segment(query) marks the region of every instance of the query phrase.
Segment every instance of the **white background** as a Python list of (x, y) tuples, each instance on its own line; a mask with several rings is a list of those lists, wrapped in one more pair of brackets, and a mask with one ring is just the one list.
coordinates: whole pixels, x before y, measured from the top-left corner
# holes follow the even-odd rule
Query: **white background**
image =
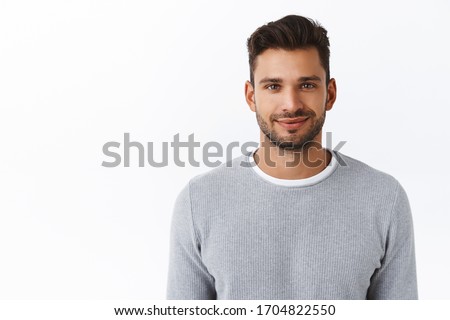
[[(138, 167), (137, 153), (133, 154), (131, 167), (104, 168), (101, 161), (112, 161), (102, 153), (103, 144), (109, 141), (123, 142), (125, 132), (130, 133), (131, 139), (145, 144), (152, 141), (159, 151), (163, 141), (171, 142), (178, 132), (183, 142), (191, 132), (202, 145), (209, 141), (217, 141), (225, 145), (233, 141), (259, 141), (259, 128), (244, 99), (244, 82), (249, 78), (246, 40), (258, 26), (290, 14), (300, 14), (316, 19), (328, 30), (331, 43), (331, 74), (337, 81), (338, 97), (333, 109), (328, 113), (324, 132), (332, 132), (335, 146), (339, 140), (347, 141), (341, 152), (395, 176), (407, 191), (413, 212), (420, 299), (449, 299), (450, 239), (448, 150), (450, 103), (448, 75), (450, 71), (448, 37), (450, 4), (446, 1), (105, 1), (0, 1), (0, 299), (165, 299), (170, 221), (174, 199), (190, 177), (211, 169), (206, 167), (176, 167), (170, 157), (168, 168)], [(200, 161), (201, 149), (195, 152)]]

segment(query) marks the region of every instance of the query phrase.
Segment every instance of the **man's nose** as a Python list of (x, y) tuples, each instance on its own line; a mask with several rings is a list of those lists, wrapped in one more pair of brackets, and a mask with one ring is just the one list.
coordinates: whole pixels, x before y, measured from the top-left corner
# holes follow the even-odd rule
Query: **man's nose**
[(300, 95), (300, 90), (297, 88), (290, 88), (284, 91), (283, 100), (283, 110), (293, 112), (299, 109), (303, 108), (303, 106)]

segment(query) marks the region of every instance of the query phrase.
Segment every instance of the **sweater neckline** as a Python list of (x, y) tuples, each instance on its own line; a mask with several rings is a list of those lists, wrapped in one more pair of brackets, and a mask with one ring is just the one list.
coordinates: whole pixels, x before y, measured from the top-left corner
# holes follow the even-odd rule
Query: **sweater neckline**
[(313, 185), (318, 183), (326, 179), (334, 172), (338, 165), (337, 157), (334, 151), (330, 149), (324, 148), (331, 153), (332, 157), (330, 162), (326, 168), (317, 174), (311, 177), (302, 179), (282, 179), (274, 177), (262, 171), (256, 163), (254, 159), (254, 153), (259, 149), (257, 148), (249, 153), (246, 157), (246, 160), (254, 173), (259, 177), (268, 182), (272, 184), (281, 186), (286, 187), (304, 187)]

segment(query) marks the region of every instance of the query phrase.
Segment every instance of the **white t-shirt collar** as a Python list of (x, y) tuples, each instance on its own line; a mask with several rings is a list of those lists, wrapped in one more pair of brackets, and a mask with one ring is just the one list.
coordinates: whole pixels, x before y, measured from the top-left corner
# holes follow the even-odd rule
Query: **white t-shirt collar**
[(327, 178), (336, 168), (338, 164), (334, 151), (330, 149), (324, 148), (331, 153), (332, 157), (331, 161), (326, 168), (317, 174), (311, 177), (302, 179), (282, 179), (271, 176), (261, 170), (256, 163), (253, 156), (258, 149), (253, 150), (248, 156), (247, 160), (251, 165), (252, 170), (259, 176), (265, 180), (274, 184), (288, 187), (309, 186), (317, 183)]

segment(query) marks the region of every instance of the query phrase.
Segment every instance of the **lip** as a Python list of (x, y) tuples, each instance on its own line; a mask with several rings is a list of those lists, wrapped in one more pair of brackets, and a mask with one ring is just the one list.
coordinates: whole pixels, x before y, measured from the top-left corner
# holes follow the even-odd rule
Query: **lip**
[(301, 127), (309, 118), (286, 118), (284, 119), (278, 119), (276, 122), (286, 129), (296, 129)]

